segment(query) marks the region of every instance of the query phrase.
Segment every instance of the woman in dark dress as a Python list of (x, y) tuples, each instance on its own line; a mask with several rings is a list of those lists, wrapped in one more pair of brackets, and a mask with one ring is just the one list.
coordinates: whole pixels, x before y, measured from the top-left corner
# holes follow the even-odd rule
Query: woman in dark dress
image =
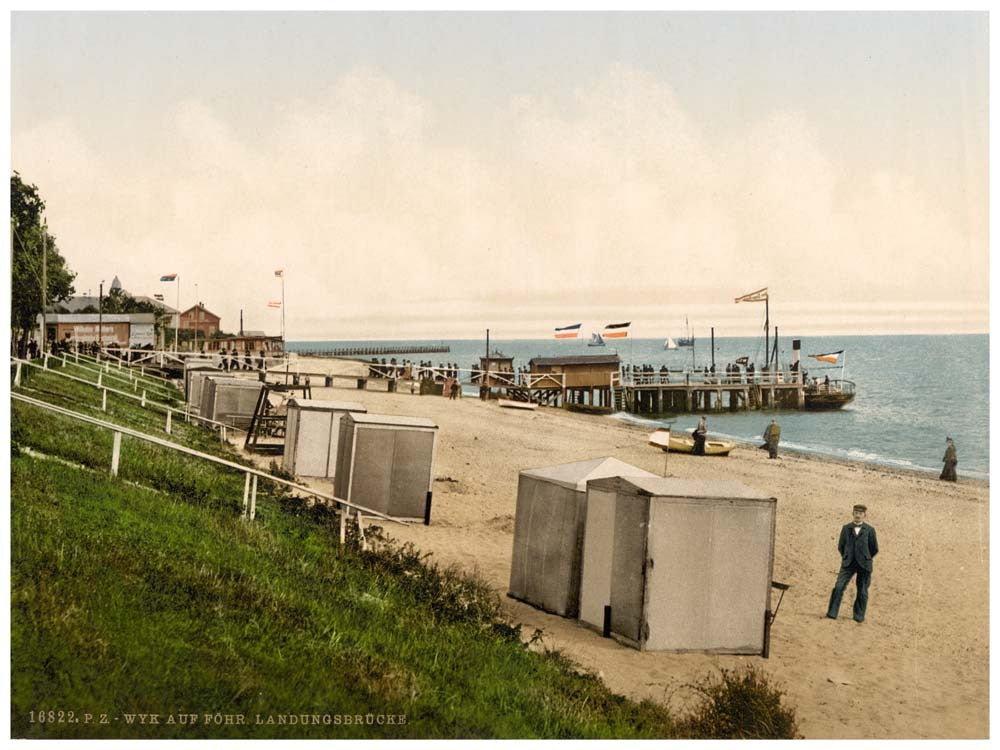
[(943, 459), (944, 467), (939, 479), (947, 481), (957, 482), (956, 466), (958, 462), (956, 449), (952, 439), (949, 436), (946, 440), (946, 451)]

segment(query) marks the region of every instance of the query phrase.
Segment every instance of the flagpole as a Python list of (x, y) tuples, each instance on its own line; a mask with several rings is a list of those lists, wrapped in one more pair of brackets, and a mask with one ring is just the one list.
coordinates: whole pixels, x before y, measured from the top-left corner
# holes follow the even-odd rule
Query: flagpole
[(281, 280), (282, 292), (281, 322), (282, 342), (282, 348), (285, 349), (285, 294), (284, 275), (282, 270)]

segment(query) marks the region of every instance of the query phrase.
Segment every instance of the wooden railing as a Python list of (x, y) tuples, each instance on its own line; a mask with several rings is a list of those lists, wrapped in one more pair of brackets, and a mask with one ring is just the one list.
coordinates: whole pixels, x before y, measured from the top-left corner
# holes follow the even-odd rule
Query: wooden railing
[(356, 511), (359, 528), (363, 536), (362, 513), (403, 525), (409, 525), (406, 521), (346, 500), (273, 475), (265, 471), (233, 462), (151, 435), (86, 415), (17, 393), (11, 393), (12, 399), (114, 432), (110, 471), (113, 476), (117, 476), (120, 459), (122, 436), (126, 436), (245, 473), (245, 479), (241, 516), (249, 520), (255, 519), (257, 482), (260, 478), (339, 505), (340, 519), (340, 542), (344, 543), (346, 528), (346, 516), (350, 514), (350, 510)]

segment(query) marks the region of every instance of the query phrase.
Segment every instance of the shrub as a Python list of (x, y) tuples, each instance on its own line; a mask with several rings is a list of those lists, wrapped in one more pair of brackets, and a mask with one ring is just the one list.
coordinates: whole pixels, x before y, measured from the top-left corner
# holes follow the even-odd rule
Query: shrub
[(782, 706), (783, 691), (769, 684), (764, 672), (751, 665), (739, 670), (720, 670), (720, 677), (709, 675), (691, 687), (704, 698), (703, 702), (682, 719), (678, 727), (678, 736), (703, 739), (795, 739), (798, 731), (794, 708)]

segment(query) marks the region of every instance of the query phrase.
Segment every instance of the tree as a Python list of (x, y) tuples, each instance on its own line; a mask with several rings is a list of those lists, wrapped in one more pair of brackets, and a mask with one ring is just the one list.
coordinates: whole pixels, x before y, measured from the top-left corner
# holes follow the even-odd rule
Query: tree
[[(29, 338), (37, 323), (37, 317), (42, 311), (41, 287), (43, 242), (40, 221), (45, 206), (36, 186), (24, 184), (16, 170), (11, 177), (11, 221), (14, 233), (11, 263), (11, 313), (12, 343), (16, 344), (17, 356), (24, 356)], [(46, 306), (66, 300), (74, 294), (73, 280), (76, 276), (59, 252), (55, 237), (46, 231), (45, 246), (47, 256), (46, 273)]]

